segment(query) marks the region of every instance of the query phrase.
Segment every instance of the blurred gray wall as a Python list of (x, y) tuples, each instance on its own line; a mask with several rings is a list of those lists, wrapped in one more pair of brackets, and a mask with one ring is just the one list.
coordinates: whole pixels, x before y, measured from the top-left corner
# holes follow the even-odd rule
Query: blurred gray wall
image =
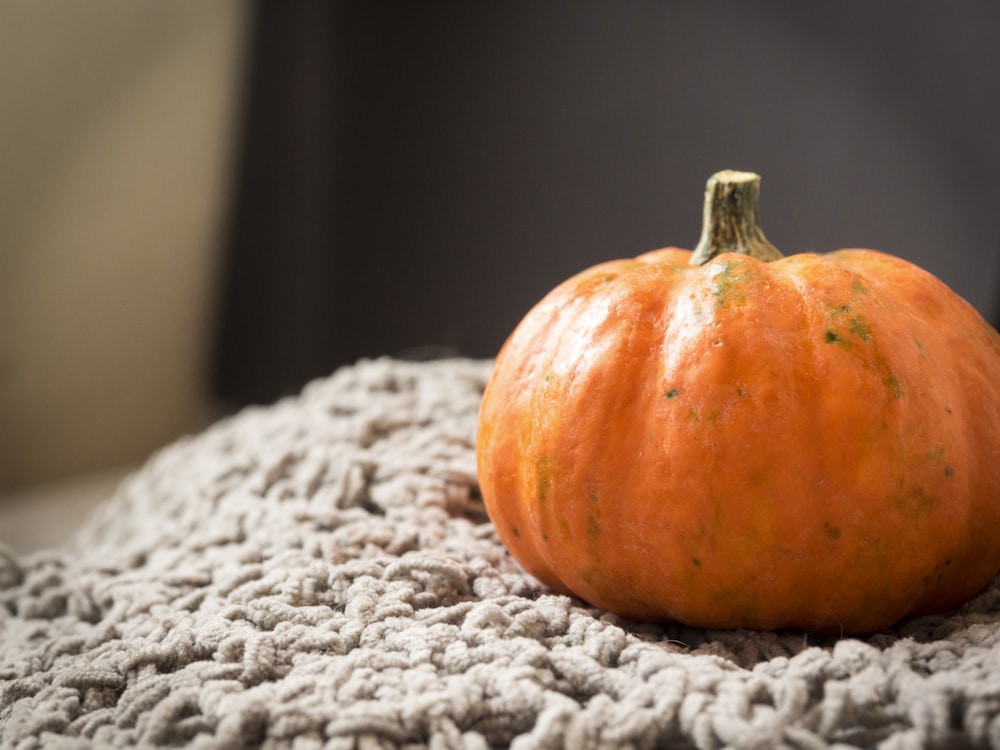
[(703, 183), (716, 169), (737, 168), (762, 173), (762, 223), (770, 239), (786, 253), (865, 245), (906, 257), (939, 275), (995, 323), (1000, 312), (1000, 181), (1000, 70), (995, 40), (1000, 24), (1000, 3), (971, 0), (949, 3), (665, 0), (661, 2), (368, 2), (260, 4), (254, 26), (241, 152), (216, 363), (216, 388), (235, 402), (265, 401), (298, 388), (303, 381), (362, 356), (413, 351), (414, 346), (490, 357), (530, 305), (555, 284), (589, 264), (670, 244), (691, 246), (698, 239)]

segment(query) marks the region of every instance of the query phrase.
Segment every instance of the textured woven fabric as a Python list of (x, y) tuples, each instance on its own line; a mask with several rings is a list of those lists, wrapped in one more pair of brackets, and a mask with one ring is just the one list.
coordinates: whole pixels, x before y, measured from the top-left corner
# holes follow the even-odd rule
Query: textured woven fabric
[(0, 746), (23, 748), (147, 747), (442, 748), (647, 748), (1000, 747), (1000, 592), (995, 586), (954, 614), (916, 619), (866, 639), (818, 639), (799, 632), (704, 631), (676, 626), (637, 626), (563, 596), (553, 595), (520, 571), (496, 538), (477, 496), (473, 443), (477, 410), (489, 363), (455, 360), (420, 364), (378, 359), (346, 368), (273, 406), (246, 410), (195, 437), (168, 446), (132, 477), (64, 548), (19, 557), (0, 547)]

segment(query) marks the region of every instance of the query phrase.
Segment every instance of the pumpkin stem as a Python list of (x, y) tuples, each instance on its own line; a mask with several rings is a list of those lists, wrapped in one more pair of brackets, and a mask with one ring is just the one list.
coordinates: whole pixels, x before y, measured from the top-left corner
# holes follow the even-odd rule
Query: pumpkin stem
[(760, 228), (758, 211), (760, 176), (754, 173), (725, 170), (713, 175), (708, 181), (705, 193), (702, 234), (690, 260), (691, 265), (700, 266), (722, 253), (729, 252), (748, 255), (764, 261), (774, 261), (784, 256), (767, 240)]

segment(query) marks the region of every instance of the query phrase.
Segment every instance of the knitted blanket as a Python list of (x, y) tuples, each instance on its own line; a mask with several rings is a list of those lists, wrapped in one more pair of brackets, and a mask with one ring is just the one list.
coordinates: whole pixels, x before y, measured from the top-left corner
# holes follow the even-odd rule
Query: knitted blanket
[(431, 363), (368, 360), (346, 368), (267, 408), (251, 408), (158, 452), (63, 548), (21, 556), (0, 547), (0, 747), (13, 748), (161, 747), (226, 748), (645, 748), (1000, 747), (1000, 590), (995, 586), (956, 613), (914, 619), (867, 638), (819, 638), (800, 632), (705, 631), (673, 625), (636, 625), (564, 596), (555, 595), (521, 572), (499, 543), (477, 495), (473, 443), (478, 405), (489, 364), (458, 359)]

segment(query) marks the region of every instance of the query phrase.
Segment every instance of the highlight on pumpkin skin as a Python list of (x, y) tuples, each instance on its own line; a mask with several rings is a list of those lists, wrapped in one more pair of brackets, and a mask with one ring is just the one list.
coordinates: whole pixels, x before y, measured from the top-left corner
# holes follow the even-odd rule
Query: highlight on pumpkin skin
[(561, 283), (528, 312), (501, 349), (483, 398), (476, 447), (482, 497), (499, 536), (523, 568), (550, 587), (631, 619), (680, 622), (697, 627), (797, 628), (838, 634), (878, 631), (907, 616), (961, 605), (990, 583), (1000, 564), (1000, 338), (975, 310), (933, 275), (885, 252), (853, 249), (790, 255), (777, 263), (725, 252), (700, 266), (690, 264), (691, 251), (668, 246), (630, 259), (600, 263)]

